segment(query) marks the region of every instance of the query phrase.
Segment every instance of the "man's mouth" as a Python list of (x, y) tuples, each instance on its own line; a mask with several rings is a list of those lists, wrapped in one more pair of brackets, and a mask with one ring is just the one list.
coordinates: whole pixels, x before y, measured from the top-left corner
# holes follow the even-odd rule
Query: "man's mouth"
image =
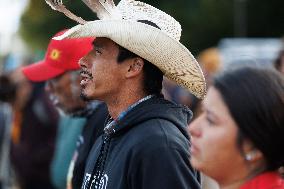
[(83, 70), (80, 72), (81, 80), (80, 85), (83, 86), (85, 86), (89, 81), (93, 79), (93, 78), (92, 74), (86, 71), (87, 70)]

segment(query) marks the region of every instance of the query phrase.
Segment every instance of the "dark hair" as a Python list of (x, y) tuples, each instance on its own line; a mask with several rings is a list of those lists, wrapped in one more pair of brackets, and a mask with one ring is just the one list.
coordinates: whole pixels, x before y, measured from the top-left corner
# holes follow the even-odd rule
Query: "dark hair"
[(284, 145), (284, 77), (275, 70), (269, 69), (246, 67), (238, 68), (238, 69), (225, 72), (214, 78), (213, 85), (220, 93), (239, 129), (239, 140), (246, 138), (250, 140), (254, 145), (258, 149), (262, 152), (266, 160), (267, 166), (267, 170), (275, 170), (284, 165), (284, 150), (282, 149)]
[[(154, 65), (148, 61), (140, 57), (144, 62), (143, 70), (144, 76), (144, 92), (148, 95), (153, 94), (157, 94), (157, 95), (161, 94), (162, 87), (163, 75), (162, 71), (159, 69)], [(125, 60), (137, 57), (139, 57), (139, 56), (132, 52), (120, 46), (119, 47), (119, 52), (117, 60), (119, 64)]]
[[(144, 75), (144, 92), (148, 95), (153, 94), (160, 95), (161, 93), (162, 88), (163, 74), (161, 70), (151, 63), (145, 59), (126, 49), (120, 46), (119, 47), (119, 52), (117, 60), (119, 64), (125, 60), (137, 57), (143, 59), (144, 63), (143, 69)], [(138, 20), (138, 22), (146, 24), (156, 28), (160, 29), (156, 24), (150, 21), (146, 20)]]

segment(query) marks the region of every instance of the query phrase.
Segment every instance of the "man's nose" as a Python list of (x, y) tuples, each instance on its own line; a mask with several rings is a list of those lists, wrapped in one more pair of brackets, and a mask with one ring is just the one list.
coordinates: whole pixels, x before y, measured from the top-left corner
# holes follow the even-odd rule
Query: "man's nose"
[(83, 64), (84, 59), (83, 61), (84, 57), (82, 57), (79, 61), (78, 63), (80, 67), (82, 67), (84, 63)]
[(79, 65), (82, 69), (82, 67), (87, 67), (86, 63), (87, 61), (86, 62), (87, 58), (88, 55), (86, 55), (82, 57), (79, 61)]

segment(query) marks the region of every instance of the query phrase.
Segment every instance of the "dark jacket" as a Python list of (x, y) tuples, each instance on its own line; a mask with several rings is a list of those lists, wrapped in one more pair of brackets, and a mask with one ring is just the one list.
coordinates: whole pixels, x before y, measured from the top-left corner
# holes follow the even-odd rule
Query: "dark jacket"
[(88, 188), (94, 188), (96, 176), (100, 181), (100, 185), (99, 189), (191, 189), (199, 189), (198, 175), (191, 166), (189, 160), (189, 138), (185, 129), (192, 115), (189, 109), (174, 104), (161, 98), (154, 97), (137, 105), (115, 124), (115, 133), (110, 135), (105, 134), (97, 140), (89, 156), (85, 173), (82, 189)]
[(83, 181), (84, 173), (85, 168), (88, 155), (97, 138), (103, 133), (104, 124), (108, 115), (108, 111), (106, 106), (104, 103), (100, 103), (96, 105), (96, 106), (89, 115), (86, 115), (87, 121), (79, 138), (77, 142), (77, 147), (75, 153), (71, 162), (71, 164), (74, 163), (74, 167), (72, 181), (72, 189), (80, 189)]

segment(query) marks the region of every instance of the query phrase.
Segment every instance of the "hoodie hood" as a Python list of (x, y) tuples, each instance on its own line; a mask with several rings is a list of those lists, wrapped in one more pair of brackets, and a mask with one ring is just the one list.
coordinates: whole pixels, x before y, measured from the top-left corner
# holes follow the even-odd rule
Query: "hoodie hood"
[(185, 129), (192, 117), (192, 113), (190, 109), (185, 106), (179, 105), (164, 99), (165, 98), (155, 96), (140, 103), (132, 109), (123, 117), (117, 121), (114, 127), (115, 131), (114, 136), (120, 135), (129, 130), (135, 125), (140, 125), (138, 124), (151, 119), (163, 119), (171, 122), (178, 127), (178, 128), (188, 139), (188, 135)]

